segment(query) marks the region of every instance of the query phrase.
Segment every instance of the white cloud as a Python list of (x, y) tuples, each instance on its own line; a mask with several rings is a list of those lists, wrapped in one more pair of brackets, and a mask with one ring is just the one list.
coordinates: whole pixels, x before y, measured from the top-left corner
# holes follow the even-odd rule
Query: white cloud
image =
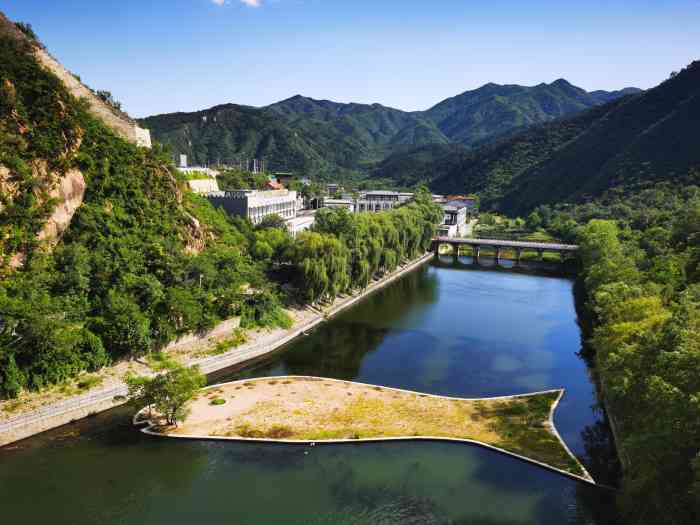
[[(257, 8), (262, 6), (263, 0), (240, 0), (240, 2), (249, 7)], [(229, 4), (231, 0), (210, 0), (215, 4), (219, 6), (223, 6)]]

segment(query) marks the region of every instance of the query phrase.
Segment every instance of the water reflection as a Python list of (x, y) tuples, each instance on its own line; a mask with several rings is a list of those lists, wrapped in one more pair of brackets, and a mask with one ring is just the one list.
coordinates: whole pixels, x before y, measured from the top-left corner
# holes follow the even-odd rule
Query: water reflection
[[(387, 443), (313, 447), (202, 442), (193, 443), (150, 438), (132, 430), (127, 409), (119, 409), (22, 442), (17, 449), (0, 449), (0, 507), (7, 522), (38, 523), (145, 523), (190, 524), (205, 515), (209, 521), (243, 524), (404, 524), (614, 524), (610, 494), (481, 448), (438, 442)], [(559, 278), (547, 278), (500, 269), (486, 270), (450, 257), (411, 274), (249, 370), (228, 372), (226, 378), (286, 374), (320, 375), (458, 396), (475, 397), (563, 387), (567, 390), (555, 420), (564, 438), (597, 477), (615, 457), (605, 423), (595, 407), (594, 390), (583, 361), (576, 355), (581, 343), (571, 296), (571, 281)], [(41, 493), (41, 506), (33, 500)]]

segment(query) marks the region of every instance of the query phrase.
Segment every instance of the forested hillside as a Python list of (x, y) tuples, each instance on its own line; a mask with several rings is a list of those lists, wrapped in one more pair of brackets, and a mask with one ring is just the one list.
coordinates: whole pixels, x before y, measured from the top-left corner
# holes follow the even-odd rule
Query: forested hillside
[[(419, 191), (414, 202), (390, 211), (355, 220), (340, 213), (327, 215), (317, 232), (304, 232), (293, 240), (282, 222), (274, 217), (255, 228), (244, 219), (232, 219), (186, 188), (185, 178), (174, 169), (170, 155), (160, 147), (144, 149), (118, 137), (91, 113), (85, 101), (74, 99), (60, 79), (39, 64), (34, 53), (39, 44), (29, 26), (19, 26), (0, 16), (0, 278), (0, 398), (16, 397), (23, 389), (39, 390), (49, 385), (65, 383), (85, 371), (94, 371), (116, 360), (156, 352), (180, 335), (207, 330), (222, 320), (239, 315), (242, 327), (289, 326), (290, 320), (282, 307), (282, 300), (328, 301), (343, 293), (366, 287), (371, 279), (426, 251), (442, 215), (426, 190)], [(283, 297), (276, 275), (298, 287)], [(70, 196), (58, 190), (67, 180), (75, 187)], [(45, 228), (61, 210), (61, 227)], [(237, 184), (236, 173), (228, 183)]]
[(162, 144), (166, 144), (179, 154), (187, 154), (190, 164), (233, 163), (238, 160), (258, 158), (267, 160), (271, 170), (291, 170), (306, 173), (317, 173), (330, 169), (331, 163), (314, 142), (301, 135), (274, 114), (254, 108), (232, 104), (227, 104), (202, 111), (191, 113), (176, 113), (151, 117), (140, 120), (142, 125), (152, 130), (153, 137)]
[[(298, 95), (263, 108), (256, 108), (228, 104), (197, 112), (159, 115), (141, 119), (141, 124), (151, 130), (155, 139), (172, 147), (175, 152), (187, 154), (193, 163), (232, 163), (241, 158), (265, 158), (272, 169), (324, 176), (367, 176), (373, 174), (372, 167), (393, 153), (400, 153), (417, 146), (459, 144), (467, 148), (491, 141), (532, 125), (581, 111), (617, 98), (634, 89), (612, 92), (599, 91), (590, 93), (560, 80), (549, 84), (542, 84), (533, 87), (488, 85), (447, 100), (424, 112), (406, 112), (376, 104), (347, 104), (309, 98)], [(383, 168), (390, 178), (399, 179), (403, 175), (397, 171), (388, 172), (389, 165)]]
[[(185, 190), (185, 185), (176, 179), (170, 158), (160, 148), (142, 149), (116, 136), (89, 112), (86, 104), (73, 98), (59, 79), (40, 66), (33, 53), (37, 43), (28, 27), (22, 26), (28, 38), (4, 17), (0, 21), (0, 214), (2, 261), (0, 273), (0, 397), (16, 396), (23, 387), (36, 389), (64, 381), (85, 370), (94, 370), (119, 357), (142, 354), (163, 346), (180, 334), (212, 327), (218, 320), (241, 314), (244, 325), (285, 323), (285, 317), (262, 265), (248, 255), (248, 241), (227, 218)], [(74, 213), (52, 239), (42, 233), (48, 219), (63, 202), (63, 194), (54, 192), (68, 178), (83, 182)]]
[(700, 521), (700, 332), (700, 187), (665, 182), (639, 191), (612, 190), (596, 201), (567, 207), (540, 206), (534, 213), (541, 224), (556, 235), (564, 224), (569, 232), (572, 219), (582, 225), (573, 240), (581, 245), (582, 270), (577, 284), (580, 314), (585, 340), (584, 351), (595, 365), (595, 374), (601, 384), (600, 395), (616, 428), (616, 448), (623, 466), (622, 490), (619, 494), (620, 507), (626, 518), (623, 522), (638, 525), (686, 525)]
[(538, 125), (489, 145), (471, 151), (458, 146), (425, 146), (394, 154), (376, 166), (372, 176), (379, 178), (391, 178), (403, 185), (425, 182), (436, 193), (475, 193), (480, 196), (483, 208), (523, 215), (544, 204), (581, 203), (601, 198), (608, 190), (625, 188), (632, 193), (663, 181), (673, 182), (682, 186), (700, 183), (700, 144), (696, 128), (700, 118), (700, 62), (695, 62), (658, 86), (645, 92), (626, 96), (569, 117)]
[(566, 201), (575, 202), (598, 196), (611, 187), (654, 183), (665, 180), (683, 184), (700, 182), (700, 144), (698, 140), (697, 125), (700, 120), (700, 62), (695, 62), (655, 88), (625, 100), (591, 125), (584, 133), (558, 150), (545, 161), (533, 167), (522, 175), (503, 198), (503, 209), (522, 211), (540, 204)]
[(569, 118), (531, 127), (511, 138), (504, 139), (472, 151), (460, 145), (426, 146), (391, 155), (374, 169), (373, 178), (391, 178), (403, 186), (410, 186), (416, 183), (427, 183), (434, 192), (443, 194), (468, 192), (479, 194), (484, 207), (488, 208), (497, 203), (513, 182), (528, 169), (552, 155), (556, 150), (579, 135), (620, 101), (603, 105)]

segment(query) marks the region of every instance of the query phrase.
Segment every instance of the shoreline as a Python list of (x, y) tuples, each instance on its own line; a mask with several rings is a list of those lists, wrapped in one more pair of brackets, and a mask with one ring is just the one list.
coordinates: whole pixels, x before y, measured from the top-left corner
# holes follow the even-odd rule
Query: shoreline
[[(158, 426), (146, 417), (140, 418), (148, 408), (146, 406), (134, 415), (131, 422), (136, 426), (141, 426), (140, 431), (149, 435), (164, 438), (207, 441), (228, 441), (296, 445), (324, 445), (415, 440), (420, 441), (442, 441), (464, 443), (485, 448), (543, 468), (567, 477), (603, 488), (611, 488), (604, 485), (599, 485), (565, 443), (554, 424), (554, 413), (565, 393), (563, 389), (557, 389), (520, 394), (479, 398), (463, 398), (419, 392), (381, 385), (382, 390), (452, 401), (487, 401), (517, 399), (557, 392), (558, 396), (550, 408), (547, 421), (550, 431), (557, 439), (569, 457), (573, 459), (582, 471), (581, 475), (570, 472), (533, 458), (504, 449), (498, 446), (474, 439), (456, 437), (420, 435), (379, 437), (319, 439), (312, 440), (304, 439), (265, 438), (251, 437), (164, 433), (153, 431)], [(267, 381), (276, 380), (294, 379), (328, 381), (344, 384), (368, 387), (377, 387), (366, 383), (310, 376), (294, 376), (274, 376), (257, 379)], [(204, 391), (256, 381), (256, 379), (242, 379), (208, 386), (200, 390)]]
[[(244, 366), (248, 363), (273, 353), (296, 338), (406, 274), (418, 268), (433, 258), (435, 253), (429, 252), (375, 281), (365, 289), (355, 294), (338, 298), (324, 310), (306, 305), (302, 311), (304, 319), (297, 322), (288, 330), (278, 330), (268, 333), (269, 337), (260, 337), (263, 341), (254, 340), (252, 344), (245, 344), (219, 355), (192, 359), (183, 364), (190, 365), (199, 365), (203, 373), (208, 375), (235, 366)], [(0, 447), (96, 414), (124, 404), (127, 391), (126, 385), (119, 379), (119, 383), (111, 387), (68, 397), (33, 410), (29, 410), (0, 421)], [(198, 342), (205, 340), (206, 336), (199, 339)], [(225, 319), (221, 324), (229, 322)]]

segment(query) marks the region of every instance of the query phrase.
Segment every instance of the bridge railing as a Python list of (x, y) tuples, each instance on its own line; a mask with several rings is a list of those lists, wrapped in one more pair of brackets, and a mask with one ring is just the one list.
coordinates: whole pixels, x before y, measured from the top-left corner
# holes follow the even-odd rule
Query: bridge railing
[(579, 249), (579, 245), (530, 241), (509, 241), (496, 239), (476, 238), (464, 238), (442, 237), (437, 237), (432, 240), (440, 244), (465, 245), (472, 245), (498, 247), (526, 249), (541, 250), (564, 251), (575, 251)]

